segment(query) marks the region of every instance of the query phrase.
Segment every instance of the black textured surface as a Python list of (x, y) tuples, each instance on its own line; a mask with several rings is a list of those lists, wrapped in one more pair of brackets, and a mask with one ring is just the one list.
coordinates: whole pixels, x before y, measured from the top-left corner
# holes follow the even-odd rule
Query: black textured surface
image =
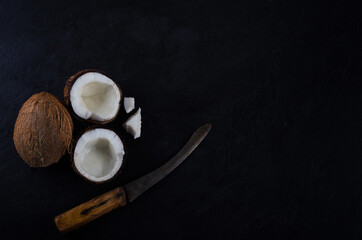
[[(362, 239), (362, 108), (361, 37), (360, 4), (338, 4), (333, 1), (312, 1), (299, 4), (288, 1), (259, 1), (247, 0), (233, 3), (202, 1), (119, 1), (101, 3), (70, 1), (0, 1), (0, 89), (1, 129), (0, 200), (1, 205), (0, 224), (1, 239), (156, 239)], [(13, 126), (20, 106), (33, 94), (45, 90), (61, 98), (65, 80), (75, 72), (87, 68), (98, 68), (111, 75), (120, 85), (126, 96), (134, 96), (143, 113), (143, 127), (142, 138), (128, 144), (129, 155), (121, 175), (111, 183), (94, 185), (85, 181), (72, 171), (68, 156), (58, 163), (45, 169), (30, 169), (18, 156), (12, 142)], [(53, 222), (54, 216), (93, 197), (112, 189), (152, 170), (171, 158), (182, 146), (195, 129), (207, 121), (214, 125), (207, 138), (189, 158), (168, 177), (127, 207), (115, 211), (66, 236), (60, 236)]]

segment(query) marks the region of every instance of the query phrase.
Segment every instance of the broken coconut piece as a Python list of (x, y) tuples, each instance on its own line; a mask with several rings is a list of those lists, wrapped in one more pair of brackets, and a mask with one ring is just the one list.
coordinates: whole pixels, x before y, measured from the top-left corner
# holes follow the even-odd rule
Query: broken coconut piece
[(134, 111), (135, 105), (135, 99), (131, 97), (124, 97), (124, 106), (126, 113), (130, 113), (133, 109)]
[(123, 125), (123, 126), (127, 132), (131, 134), (134, 138), (135, 139), (140, 137), (141, 133), (141, 108), (139, 108), (136, 113), (129, 118)]
[(87, 131), (80, 137), (76, 144), (73, 157), (74, 169), (83, 177), (89, 181), (99, 183), (108, 181), (114, 177), (120, 170), (123, 163), (125, 152), (123, 143), (119, 136), (114, 132), (108, 129), (100, 128), (96, 128)]
[(66, 104), (71, 106), (75, 114), (82, 119), (101, 124), (107, 123), (114, 120), (119, 110), (122, 96), (122, 92), (116, 83), (99, 70), (84, 70), (72, 76), (67, 82), (64, 91), (64, 96)]

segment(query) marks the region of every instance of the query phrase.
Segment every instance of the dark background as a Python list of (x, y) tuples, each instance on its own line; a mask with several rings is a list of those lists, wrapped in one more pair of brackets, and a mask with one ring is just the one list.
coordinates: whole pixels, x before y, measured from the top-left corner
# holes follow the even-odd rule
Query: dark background
[[(105, 1), (101, 3), (68, 1), (0, 1), (0, 107), (1, 111), (0, 132), (0, 195), (0, 239), (8, 239), (178, 239), (362, 239), (362, 107), (361, 38), (360, 5), (325, 1), (306, 2), (245, 0), (233, 2), (187, 1)], [(51, 167), (36, 169), (28, 167), (17, 154), (12, 141), (13, 128), (20, 106), (34, 93), (48, 91), (61, 99), (65, 81), (71, 74), (87, 68), (98, 68), (109, 74), (121, 87), (125, 96), (134, 96), (143, 113), (142, 138), (127, 142), (129, 156), (120, 176), (110, 183), (94, 185), (85, 181), (72, 170), (68, 155)], [(54, 217), (64, 211), (146, 173), (166, 162), (180, 149), (195, 129), (208, 121), (214, 124), (210, 134), (189, 159), (164, 180), (127, 207), (113, 212), (66, 236), (60, 236), (53, 222)], [(78, 131), (85, 126), (75, 121)], [(120, 127), (119, 119), (112, 126)]]

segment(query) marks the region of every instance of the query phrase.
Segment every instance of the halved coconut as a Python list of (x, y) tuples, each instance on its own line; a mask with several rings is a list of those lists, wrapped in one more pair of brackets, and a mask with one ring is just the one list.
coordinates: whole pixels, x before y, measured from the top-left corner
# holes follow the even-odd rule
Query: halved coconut
[(111, 130), (102, 128), (96, 128), (87, 131), (80, 137), (76, 144), (73, 157), (74, 167), (78, 173), (89, 181), (99, 183), (108, 181), (114, 177), (120, 170), (124, 160), (125, 152), (123, 142), (117, 134)]
[(107, 123), (115, 119), (120, 107), (122, 96), (122, 92), (116, 83), (99, 70), (89, 69), (77, 73), (68, 80), (64, 89), (64, 96), (66, 104), (71, 106), (75, 114), (82, 119), (101, 124)]

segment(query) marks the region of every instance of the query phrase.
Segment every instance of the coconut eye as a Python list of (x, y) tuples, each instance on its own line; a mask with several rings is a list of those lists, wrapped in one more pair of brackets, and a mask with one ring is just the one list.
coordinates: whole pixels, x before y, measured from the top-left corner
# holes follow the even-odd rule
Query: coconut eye
[(98, 183), (107, 181), (113, 178), (120, 170), (123, 163), (125, 152), (123, 143), (119, 136), (114, 132), (110, 130), (101, 128), (95, 128), (87, 131), (80, 137), (76, 144), (73, 159), (75, 169), (78, 173), (89, 181)]
[(101, 73), (94, 70), (86, 70), (73, 75), (68, 81), (64, 91), (66, 103), (70, 104), (74, 112), (79, 118), (90, 121), (102, 124), (107, 123), (114, 120), (119, 110), (122, 96), (122, 93), (116, 83), (108, 77)]

